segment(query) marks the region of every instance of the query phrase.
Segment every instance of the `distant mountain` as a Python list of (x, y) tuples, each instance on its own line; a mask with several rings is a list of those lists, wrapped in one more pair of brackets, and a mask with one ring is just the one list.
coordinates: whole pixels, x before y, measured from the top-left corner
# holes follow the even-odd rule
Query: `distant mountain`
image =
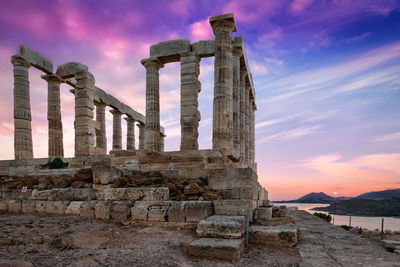
[(362, 194), (354, 198), (355, 199), (368, 199), (377, 200), (388, 199), (394, 197), (400, 197), (400, 189), (392, 189), (388, 190), (380, 191), (375, 191)]
[(311, 193), (304, 196), (300, 198), (295, 200), (283, 201), (274, 201), (272, 202), (279, 203), (329, 203), (327, 204), (333, 203), (337, 201), (342, 200), (348, 199), (350, 198), (342, 197), (337, 197), (339, 198), (332, 197), (322, 192), (318, 193)]

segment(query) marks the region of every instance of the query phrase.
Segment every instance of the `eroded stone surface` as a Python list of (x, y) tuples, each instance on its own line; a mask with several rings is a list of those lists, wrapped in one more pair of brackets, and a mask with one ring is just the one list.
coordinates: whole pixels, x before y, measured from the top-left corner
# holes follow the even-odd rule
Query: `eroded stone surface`
[(244, 233), (245, 229), (245, 216), (231, 216), (217, 215), (213, 215), (199, 222), (196, 232), (199, 237), (203, 237), (226, 238), (230, 238), (234, 239), (241, 238)]
[(189, 247), (189, 254), (192, 256), (205, 257), (209, 257), (226, 260), (236, 260), (240, 259), (244, 249), (244, 239), (228, 239), (206, 238), (202, 238), (191, 243)]
[(275, 246), (290, 247), (295, 246), (298, 240), (298, 230), (296, 226), (292, 224), (276, 226), (251, 226), (249, 230), (249, 242), (253, 244), (258, 244)]

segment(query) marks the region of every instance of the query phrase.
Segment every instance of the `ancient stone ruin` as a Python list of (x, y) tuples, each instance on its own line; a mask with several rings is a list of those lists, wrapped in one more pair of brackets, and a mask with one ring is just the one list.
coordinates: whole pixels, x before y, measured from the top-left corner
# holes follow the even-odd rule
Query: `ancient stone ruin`
[[(14, 67), (14, 113), (15, 131), (14, 138), (15, 160), (0, 161), (1, 194), (0, 210), (26, 213), (33, 212), (85, 216), (106, 220), (133, 221), (162, 225), (194, 227), (200, 239), (192, 243), (188, 252), (195, 256), (212, 256), (225, 259), (238, 259), (243, 252), (245, 241), (245, 230), (249, 233), (251, 243), (284, 246), (294, 246), (297, 241), (297, 230), (292, 219), (279, 209), (270, 206), (267, 192), (258, 182), (255, 148), (254, 124), (256, 107), (254, 86), (246, 55), (243, 37), (237, 34), (232, 41), (232, 32), (236, 31), (235, 16), (231, 13), (210, 18), (210, 23), (215, 35), (215, 40), (205, 40), (194, 43), (182, 39), (163, 42), (150, 46), (150, 57), (141, 61), (146, 70), (146, 112), (145, 116), (115, 98), (96, 86), (94, 77), (87, 66), (73, 62), (59, 66), (54, 74), (51, 61), (26, 46), (20, 46), (18, 54), (12, 56), (11, 61)], [(165, 131), (160, 124), (159, 69), (168, 63), (181, 61), (181, 138), (180, 151), (164, 152)], [(48, 82), (48, 158), (37, 159), (33, 157), (28, 69), (32, 66), (46, 73), (42, 78)], [(201, 116), (198, 107), (198, 97), (201, 87), (198, 77), (201, 58), (215, 57), (214, 72), (213, 128), (212, 149), (198, 150), (198, 127)], [(60, 110), (60, 83), (69, 84), (75, 97), (75, 158), (64, 158), (62, 117)], [(113, 123), (112, 149), (107, 153), (105, 106), (112, 107)], [(62, 158), (70, 164), (67, 169), (42, 169), (41, 165), (56, 157)], [(121, 122), (122, 115), (126, 116), (127, 126), (126, 149), (122, 149)], [(136, 149), (134, 127), (139, 126), (139, 143)], [(246, 217), (250, 222), (251, 227), (246, 229)], [(27, 192), (21, 192), (21, 187), (27, 187)], [(88, 194), (91, 190), (89, 205)]]

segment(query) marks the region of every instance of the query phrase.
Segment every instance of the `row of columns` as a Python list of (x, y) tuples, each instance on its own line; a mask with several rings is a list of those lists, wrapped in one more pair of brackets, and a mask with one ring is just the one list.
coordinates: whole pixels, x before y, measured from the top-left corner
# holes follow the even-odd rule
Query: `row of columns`
[[(105, 115), (105, 108), (107, 105), (103, 103), (94, 102), (94, 78), (89, 72), (84, 71), (76, 75), (77, 82), (75, 90), (72, 90), (75, 96), (75, 156), (84, 156), (107, 153), (107, 145)], [(20, 56), (15, 55), (10, 58), (13, 65), (14, 83), (14, 148), (15, 158), (16, 160), (33, 158), (32, 132), (31, 121), (30, 92), (29, 85), (29, 75), (28, 68), (32, 65)], [(60, 86), (64, 79), (54, 74), (49, 74), (40, 76), (48, 83), (48, 107), (47, 111), (48, 127), (48, 155), (50, 158), (59, 157), (64, 157), (63, 138), (63, 128), (61, 116), (60, 91)], [(122, 150), (121, 124), (121, 117), (122, 113), (117, 110), (111, 110), (113, 117), (113, 150)], [(127, 150), (135, 150), (135, 119), (129, 116), (125, 119), (127, 122)], [(139, 127), (139, 149), (145, 149), (145, 137), (144, 124), (140, 122), (136, 125)], [(161, 142), (160, 149), (163, 150), (163, 141), (165, 136), (158, 131), (158, 137)], [(93, 115), (94, 103), (96, 106), (96, 121), (93, 121), (94, 113)]]

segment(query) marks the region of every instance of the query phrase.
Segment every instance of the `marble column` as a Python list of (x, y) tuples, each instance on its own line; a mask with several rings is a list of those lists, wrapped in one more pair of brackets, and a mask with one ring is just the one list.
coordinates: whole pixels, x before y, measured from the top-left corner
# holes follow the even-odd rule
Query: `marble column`
[(145, 149), (146, 149), (152, 152), (156, 152), (160, 151), (160, 108), (159, 85), (159, 75), (158, 70), (163, 66), (161, 62), (156, 59), (145, 59), (140, 62), (146, 67), (146, 119), (145, 128), (146, 132), (145, 137)]
[(250, 102), (249, 93), (250, 87), (246, 82), (245, 87), (245, 125), (244, 129), (245, 135), (245, 156), (244, 161), (245, 159), (245, 164), (248, 165), (249, 164), (250, 142)]
[(198, 150), (198, 129), (200, 118), (200, 113), (198, 109), (198, 94), (202, 88), (198, 78), (200, 71), (199, 65), (200, 57), (194, 52), (189, 52), (182, 55), (180, 59), (181, 65), (181, 116), (180, 120), (181, 124), (181, 141), (180, 150)]
[(48, 154), (49, 158), (60, 157), (64, 157), (63, 140), (63, 131), (61, 115), (60, 96), (60, 85), (63, 79), (53, 74), (48, 75), (41, 75), (42, 78), (47, 81), (48, 85), (48, 109), (47, 113), (48, 125)]
[(99, 124), (100, 125), (100, 129), (96, 130), (96, 147), (100, 149), (102, 154), (107, 154), (107, 142), (106, 131), (105, 112), (106, 104), (99, 102), (95, 102), (96, 108), (96, 120)]
[(125, 117), (127, 118), (123, 118), (127, 121), (127, 134), (126, 149), (129, 150), (135, 150), (135, 119), (131, 117)]
[(232, 157), (232, 141), (233, 123), (232, 100), (232, 78), (233, 74), (232, 67), (232, 32), (236, 31), (236, 25), (232, 13), (224, 15), (210, 18), (210, 23), (213, 29), (215, 36), (215, 51), (214, 74), (214, 89), (213, 112), (213, 149), (218, 149), (227, 156)]
[(32, 134), (31, 121), (30, 94), (29, 85), (29, 76), (28, 69), (30, 65), (27, 61), (17, 56), (12, 56), (11, 61), (13, 65), (14, 83), (14, 149), (15, 159), (28, 159), (33, 158)]
[(96, 151), (94, 144), (95, 132), (95, 122), (93, 121), (94, 115), (94, 88), (95, 80), (93, 76), (90, 72), (86, 71), (80, 71), (76, 73), (75, 77), (77, 81), (74, 96), (75, 94), (75, 120), (74, 124), (75, 128), (75, 157), (95, 155)]
[(166, 136), (167, 135), (165, 135), (162, 133), (160, 133), (160, 151), (164, 152), (162, 151), (164, 151), (164, 140)]
[(246, 134), (246, 108), (245, 110), (246, 102), (246, 83), (247, 69), (245, 66), (241, 66), (240, 71), (240, 154), (241, 162), (243, 163), (245, 162)]
[(240, 95), (241, 89), (240, 78), (240, 58), (242, 54), (242, 50), (241, 47), (233, 48), (232, 51), (232, 56), (233, 78), (233, 83), (232, 87), (233, 93), (233, 157), (239, 161), (240, 155), (240, 147), (241, 149), (240, 142), (241, 138), (240, 133), (241, 132), (240, 123), (241, 118), (240, 115), (240, 106), (241, 100), (240, 102), (241, 93)]
[(145, 125), (143, 123), (139, 122), (137, 125), (139, 129), (139, 149), (145, 149)]
[(250, 164), (252, 168), (255, 168), (255, 112), (256, 108), (254, 102), (254, 98), (252, 98), (251, 101), (250, 110), (251, 114), (250, 119)]
[(122, 114), (120, 111), (116, 110), (110, 110), (110, 114), (111, 112), (113, 116), (113, 133), (112, 146), (112, 150), (122, 150), (122, 137), (121, 122), (121, 118)]

